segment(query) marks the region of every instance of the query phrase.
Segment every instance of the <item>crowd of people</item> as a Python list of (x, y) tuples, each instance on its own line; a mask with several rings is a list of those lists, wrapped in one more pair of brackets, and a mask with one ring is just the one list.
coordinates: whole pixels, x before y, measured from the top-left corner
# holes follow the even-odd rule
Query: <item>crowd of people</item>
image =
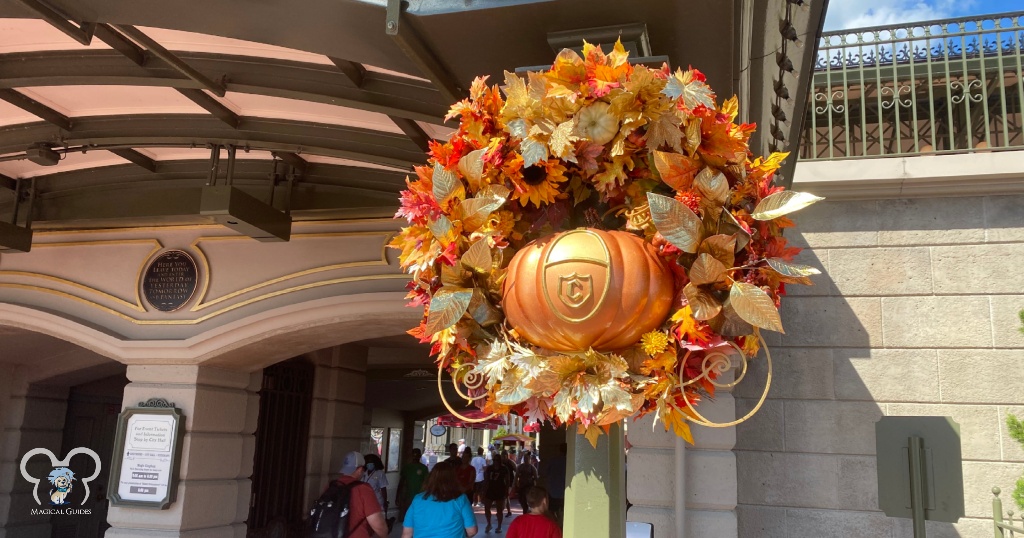
[[(421, 460), (422, 450), (413, 449), (409, 460), (401, 469), (396, 495), (403, 538), (470, 538), (479, 533), (473, 507), (483, 507), (486, 524), (485, 533), (502, 533), (505, 517), (512, 517), (512, 498), (516, 499), (522, 514), (514, 519), (507, 529), (508, 538), (561, 538), (560, 522), (565, 483), (565, 445), (547, 464), (543, 474), (538, 469), (536, 455), (527, 450), (520, 453), (494, 450), (489, 461), (482, 446), (473, 454), (470, 448), (451, 443), (448, 447), (448, 458), (429, 469)], [(384, 538), (389, 534), (396, 518), (388, 518), (388, 482), (379, 455), (350, 452), (345, 458), (337, 484), (350, 487), (347, 527), (349, 538)], [(546, 478), (546, 487), (540, 484), (542, 475)], [(496, 524), (492, 527), (492, 509)]]

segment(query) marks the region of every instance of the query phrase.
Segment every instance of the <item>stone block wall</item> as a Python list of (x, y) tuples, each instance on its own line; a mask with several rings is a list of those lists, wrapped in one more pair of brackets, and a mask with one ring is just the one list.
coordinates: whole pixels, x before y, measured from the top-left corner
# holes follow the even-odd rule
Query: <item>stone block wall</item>
[[(792, 243), (805, 248), (797, 261), (822, 268), (814, 287), (790, 286), (782, 308), (783, 322), (791, 334), (767, 337), (775, 365), (771, 395), (758, 415), (737, 428), (736, 454), (739, 535), (765, 538), (880, 537), (911, 537), (909, 520), (890, 519), (878, 511), (874, 423), (884, 415), (950, 415), (961, 425), (966, 515), (958, 524), (929, 524), (929, 537), (991, 537), (991, 487), (1010, 491), (1024, 469), (1024, 450), (1006, 434), (1005, 414), (1024, 415), (1024, 335), (1020, 335), (1017, 312), (1024, 307), (1024, 278), (1020, 267), (1024, 254), (1024, 195), (949, 198), (826, 201), (797, 213), (798, 230), (787, 235)], [(735, 389), (738, 416), (756, 403), (764, 362), (757, 362), (751, 379)], [(1008, 494), (1003, 494), (1005, 506), (1013, 506)]]

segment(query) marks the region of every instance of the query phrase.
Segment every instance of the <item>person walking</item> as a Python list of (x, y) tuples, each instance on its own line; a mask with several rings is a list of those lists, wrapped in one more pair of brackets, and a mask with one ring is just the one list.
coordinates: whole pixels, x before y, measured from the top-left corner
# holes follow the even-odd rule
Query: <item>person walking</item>
[(386, 538), (388, 534), (387, 524), (381, 507), (371, 487), (362, 482), (366, 464), (364, 456), (358, 452), (353, 451), (346, 454), (341, 469), (341, 475), (337, 481), (340, 485), (350, 487), (349, 500), (348, 538)]
[(483, 447), (478, 447), (476, 456), (470, 461), (476, 472), (474, 487), (475, 504), (482, 506), (484, 497), (484, 471), (487, 466), (487, 461), (485, 456)]
[(513, 491), (512, 485), (515, 483), (516, 475), (516, 465), (514, 459), (514, 453), (513, 451), (511, 457), (509, 452), (503, 450), (502, 455), (505, 465), (509, 471), (510, 482), (509, 491), (506, 497), (505, 503), (506, 517), (512, 517), (511, 508), (511, 495)]
[(414, 448), (411, 452), (410, 456), (410, 461), (401, 468), (399, 482), (397, 488), (397, 496), (396, 501), (399, 505), (400, 513), (399, 517), (404, 520), (407, 511), (412, 502), (413, 498), (423, 490), (424, 483), (429, 473), (428, 467), (421, 462), (422, 452), (419, 448)]
[(456, 467), (448, 462), (441, 462), (436, 464), (428, 477), (423, 492), (415, 496), (403, 522), (402, 538), (472, 538), (477, 534), (478, 529), (472, 509), (459, 484), (456, 475)]
[(387, 490), (389, 484), (381, 458), (376, 453), (369, 453), (364, 456), (365, 464), (365, 471), (362, 481), (370, 485), (382, 510), (385, 517), (389, 534), (395, 522), (395, 517), (388, 517), (389, 507), (389, 500)]
[(527, 494), (530, 489), (535, 486), (538, 476), (538, 472), (533, 462), (532, 454), (526, 451), (523, 455), (523, 462), (516, 468), (515, 484), (516, 496), (521, 506), (523, 514), (527, 514), (529, 510), (527, 498)]
[(461, 455), (461, 463), (457, 470), (457, 478), (468, 501), (472, 506), (476, 471), (471, 463), (472, 459), (472, 454), (470, 450), (464, 450)]
[(562, 534), (558, 525), (552, 518), (549, 512), (549, 502), (547, 490), (542, 487), (537, 486), (530, 489), (526, 495), (526, 500), (529, 507), (529, 513), (519, 517), (512, 521), (507, 534), (507, 538), (562, 538)]
[(508, 499), (508, 495), (511, 485), (511, 477), (502, 454), (499, 452), (494, 455), (492, 462), (485, 471), (485, 517), (487, 524), (485, 532), (490, 532), (492, 528), (491, 523), (491, 507), (497, 507), (497, 525), (496, 532), (500, 533), (504, 517), (504, 509)]

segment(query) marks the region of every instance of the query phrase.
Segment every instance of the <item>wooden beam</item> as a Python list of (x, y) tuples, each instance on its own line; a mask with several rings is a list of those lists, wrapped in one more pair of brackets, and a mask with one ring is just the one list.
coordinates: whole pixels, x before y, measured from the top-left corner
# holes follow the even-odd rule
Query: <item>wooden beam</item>
[(389, 118), (419, 147), (424, 151), (428, 151), (431, 138), (414, 120), (389, 115)]
[(209, 112), (220, 120), (233, 128), (237, 128), (239, 124), (239, 116), (232, 111), (213, 97), (207, 94), (203, 90), (197, 89), (177, 88), (178, 92)]
[(362, 88), (366, 73), (365, 67), (359, 63), (333, 57), (328, 57), (345, 76), (349, 81), (353, 87)]
[(36, 116), (51, 124), (68, 131), (72, 129), (72, 121), (66, 116), (13, 89), (0, 89), (0, 99)]
[(157, 172), (157, 163), (152, 159), (134, 149), (128, 148), (109, 149), (108, 151), (151, 172)]

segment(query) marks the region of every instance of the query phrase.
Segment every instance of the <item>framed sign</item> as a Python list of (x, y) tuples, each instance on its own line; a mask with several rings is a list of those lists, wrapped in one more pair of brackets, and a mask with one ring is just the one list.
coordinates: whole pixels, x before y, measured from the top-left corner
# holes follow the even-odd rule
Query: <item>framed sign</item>
[(149, 264), (142, 275), (141, 286), (143, 294), (149, 304), (158, 311), (165, 312), (174, 312), (185, 306), (192, 298), (196, 291), (198, 282), (198, 271), (196, 263), (190, 255), (180, 250), (168, 250), (155, 257)]
[(443, 436), (447, 432), (447, 428), (442, 425), (436, 424), (431, 426), (429, 431), (432, 435), (436, 437)]
[(119, 415), (108, 485), (110, 505), (141, 508), (166, 509), (175, 501), (183, 436), (183, 414), (166, 400), (153, 398), (134, 407), (127, 408)]

